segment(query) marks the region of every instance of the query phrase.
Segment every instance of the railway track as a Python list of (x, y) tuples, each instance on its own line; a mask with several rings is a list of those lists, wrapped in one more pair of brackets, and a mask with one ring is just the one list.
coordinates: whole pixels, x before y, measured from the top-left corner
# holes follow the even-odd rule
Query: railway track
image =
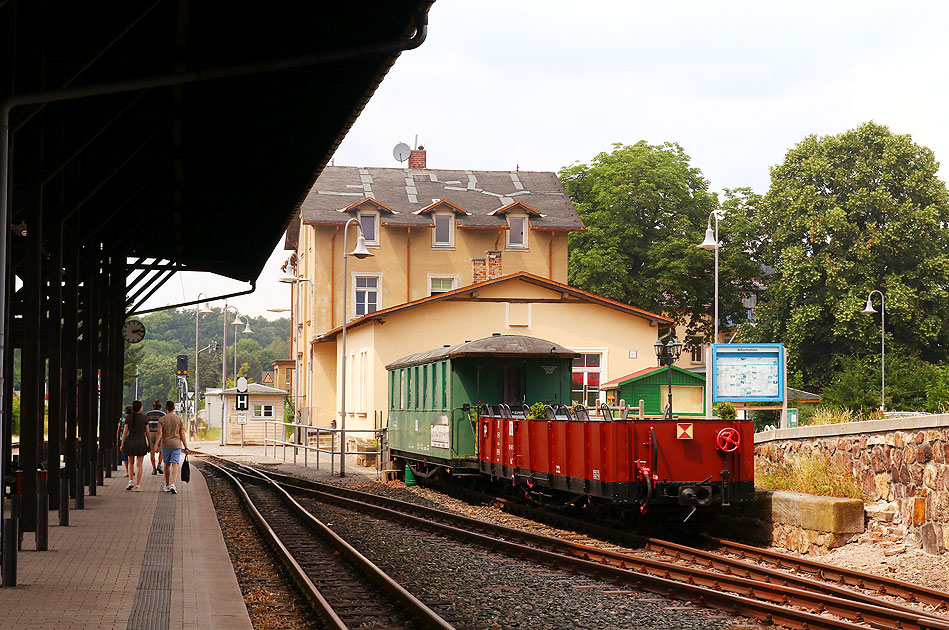
[(942, 613), (949, 594), (891, 580), (883, 591), (923, 607), (917, 608), (894, 601), (883, 601), (878, 593), (868, 593), (843, 587), (840, 583), (868, 586), (866, 575), (835, 568), (829, 574), (836, 584), (823, 581), (820, 571), (807, 571), (814, 576), (795, 575), (790, 567), (765, 567), (734, 556), (738, 550), (723, 555), (652, 539), (646, 541), (646, 552), (667, 556), (665, 561), (624, 551), (604, 549), (501, 526), (417, 505), (362, 492), (274, 474), (294, 494), (395, 520), (498, 550), (508, 554), (594, 577), (772, 623), (794, 628), (897, 628), (909, 630), (948, 630), (949, 623)]
[(425, 629), (454, 630), (452, 625), (434, 612), (309, 513), (289, 494), (260, 471), (255, 474), (206, 461), (208, 465), (231, 483), (258, 530), (281, 560), (311, 607), (321, 618), (327, 628), (344, 629), (371, 628), (375, 630), (390, 629)]

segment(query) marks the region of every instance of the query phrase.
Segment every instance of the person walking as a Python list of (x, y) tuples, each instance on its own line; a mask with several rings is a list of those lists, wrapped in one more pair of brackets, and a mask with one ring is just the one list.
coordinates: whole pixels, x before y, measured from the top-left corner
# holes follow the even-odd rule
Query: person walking
[(131, 406), (125, 406), (125, 414), (121, 417), (117, 426), (116, 437), (116, 446), (120, 451), (122, 462), (125, 468), (126, 475), (131, 483), (132, 477), (129, 465), (129, 458), (127, 453), (121, 446), (122, 441), (127, 418), (132, 412)]
[(157, 450), (156, 445), (158, 430), (158, 422), (165, 414), (160, 400), (156, 399), (153, 402), (153, 408), (145, 414), (148, 421), (149, 439), (149, 452), (151, 464), (153, 469), (151, 474), (155, 475), (163, 472), (161, 452), (158, 452), (158, 461), (156, 466), (156, 461), (155, 454)]
[(149, 450), (148, 423), (142, 412), (142, 401), (134, 401), (131, 407), (131, 413), (127, 416), (122, 441), (120, 446), (127, 454), (129, 458), (129, 483), (126, 489), (130, 491), (141, 492), (141, 479), (143, 471), (144, 457)]
[(176, 486), (181, 460), (181, 451), (188, 452), (185, 431), (181, 417), (174, 413), (175, 403), (169, 400), (165, 405), (167, 412), (159, 421), (156, 449), (160, 447), (165, 465), (164, 476), (165, 483), (163, 490), (172, 494), (177, 494)]

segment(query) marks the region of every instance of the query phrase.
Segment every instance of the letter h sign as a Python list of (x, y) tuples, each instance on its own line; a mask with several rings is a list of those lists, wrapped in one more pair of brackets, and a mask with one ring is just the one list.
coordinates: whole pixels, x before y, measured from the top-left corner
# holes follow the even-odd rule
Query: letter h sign
[(236, 397), (236, 410), (240, 411), (244, 411), (248, 410), (248, 393), (238, 393)]

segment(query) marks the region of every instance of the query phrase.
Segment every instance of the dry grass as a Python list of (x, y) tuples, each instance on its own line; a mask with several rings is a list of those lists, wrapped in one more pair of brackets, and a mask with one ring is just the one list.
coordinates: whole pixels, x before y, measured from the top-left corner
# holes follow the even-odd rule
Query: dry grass
[(808, 425), (823, 425), (849, 422), (853, 422), (861, 420), (853, 410), (847, 408), (834, 406), (822, 406), (817, 408), (808, 421)]
[(850, 470), (835, 465), (829, 460), (817, 453), (811, 453), (795, 457), (787, 464), (769, 469), (756, 464), (755, 485), (762, 488), (777, 490), (787, 490), (822, 496), (853, 498), (863, 498), (859, 483)]

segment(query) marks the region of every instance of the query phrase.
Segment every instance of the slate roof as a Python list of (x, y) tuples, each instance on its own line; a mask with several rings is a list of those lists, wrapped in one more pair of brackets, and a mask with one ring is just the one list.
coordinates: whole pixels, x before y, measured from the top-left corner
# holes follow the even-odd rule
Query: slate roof
[[(383, 226), (418, 226), (431, 227), (432, 221), (424, 210), (439, 201), (446, 200), (451, 204), (443, 204), (437, 209), (454, 211), (459, 228), (507, 228), (505, 211), (495, 212), (511, 205), (510, 211), (529, 213), (531, 229), (540, 230), (579, 231), (585, 229), (577, 212), (555, 173), (526, 171), (482, 171), (438, 169), (370, 168), (331, 166), (324, 169), (300, 207), (304, 223), (320, 225), (340, 225), (356, 215), (357, 207), (367, 199), (375, 200)], [(297, 230), (292, 223), (287, 239), (287, 249), (296, 247)]]

